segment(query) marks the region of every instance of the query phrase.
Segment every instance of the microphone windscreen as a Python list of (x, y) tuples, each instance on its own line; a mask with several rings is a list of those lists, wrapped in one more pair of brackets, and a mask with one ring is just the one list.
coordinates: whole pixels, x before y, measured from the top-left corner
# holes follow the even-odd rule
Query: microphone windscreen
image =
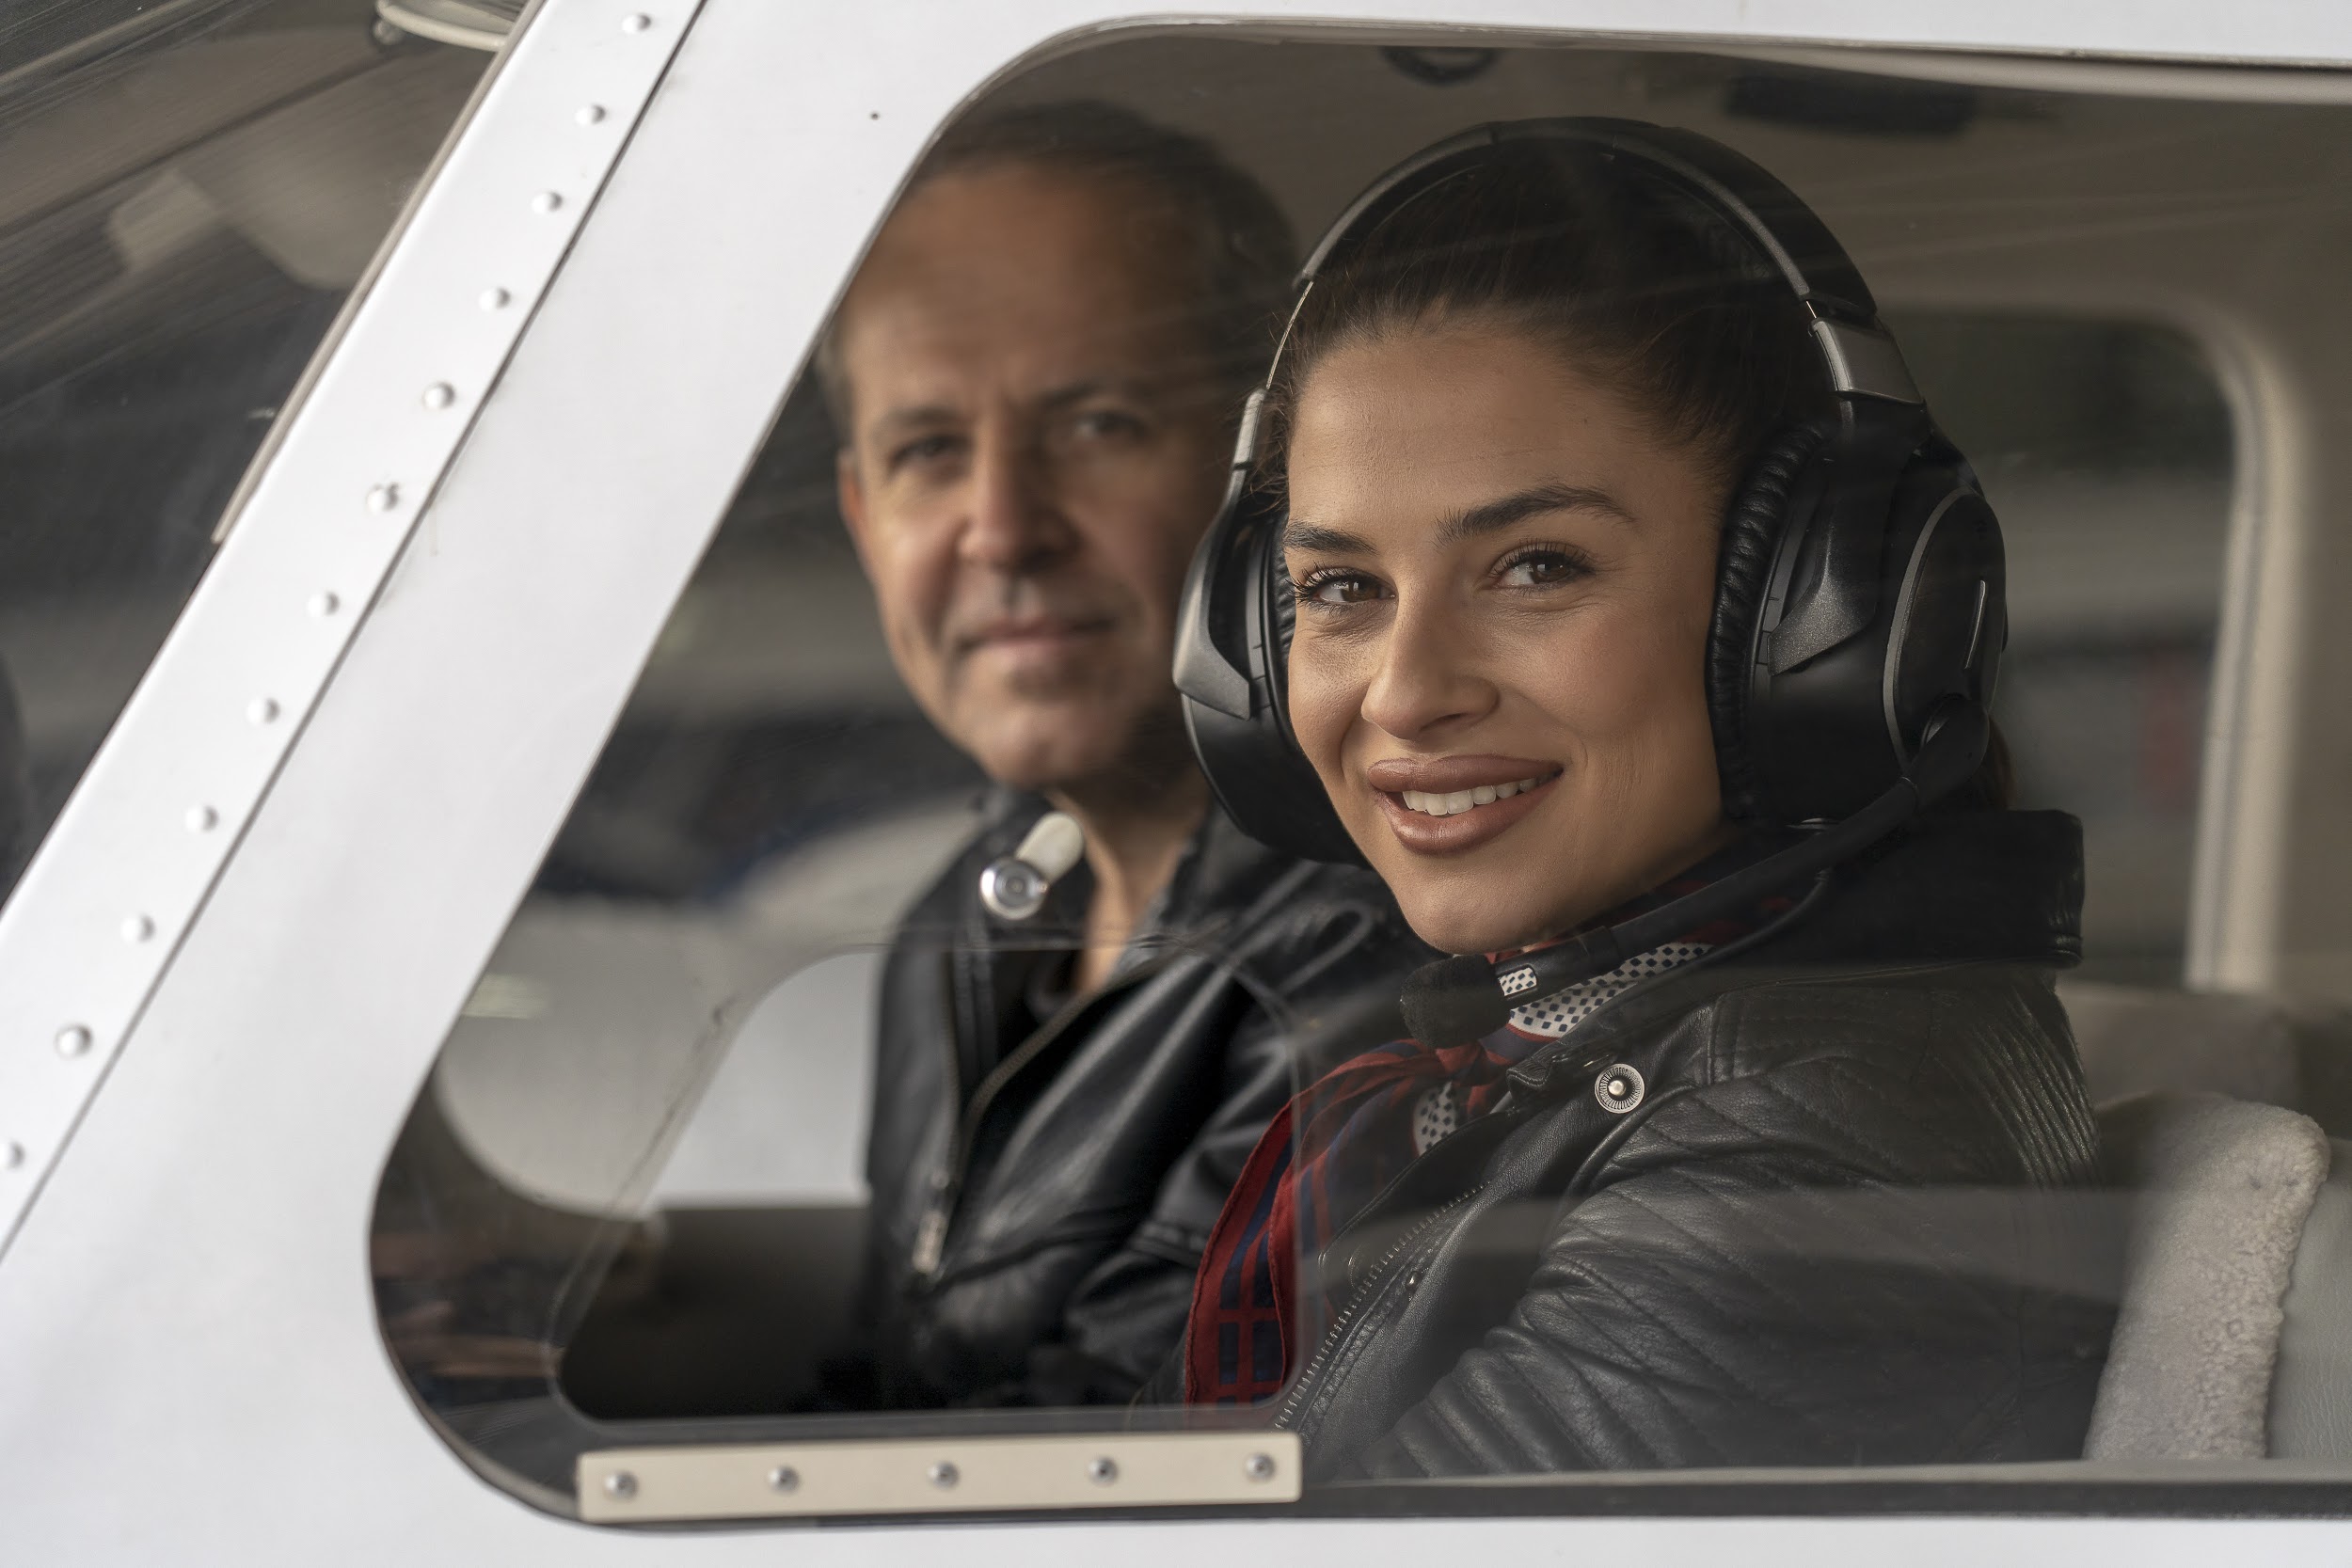
[(1048, 884), (1059, 880), (1082, 857), (1085, 847), (1084, 834), (1075, 819), (1058, 811), (1049, 811), (1037, 821), (1014, 851), (1014, 858), (1030, 864)]
[(1450, 1048), (1479, 1039), (1505, 1025), (1512, 1011), (1491, 965), (1476, 954), (1447, 958), (1417, 970), (1408, 980), (1402, 995), (1403, 1011), (1412, 1037), (1432, 1048)]

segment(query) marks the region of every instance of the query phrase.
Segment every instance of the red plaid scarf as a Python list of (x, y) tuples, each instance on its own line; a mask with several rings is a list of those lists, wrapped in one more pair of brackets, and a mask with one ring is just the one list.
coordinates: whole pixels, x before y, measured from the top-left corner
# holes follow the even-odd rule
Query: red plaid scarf
[[(1504, 1095), (1509, 1069), (1552, 1037), (1508, 1025), (1479, 1041), (1438, 1051), (1406, 1038), (1365, 1053), (1335, 1069), (1282, 1108), (1258, 1142), (1218, 1216), (1196, 1278), (1184, 1355), (1186, 1402), (1248, 1405), (1274, 1397), (1301, 1361), (1299, 1338), (1312, 1344), (1332, 1304), (1299, 1300), (1297, 1263), (1302, 1250), (1319, 1250), (1418, 1156), (1412, 1127), (1414, 1106), (1430, 1088), (1450, 1083), (1462, 1125), (1492, 1110)], [(1755, 858), (1758, 847), (1740, 845), (1593, 923), (1616, 924), (1700, 889)], [(1713, 922), (1680, 940), (1710, 947), (1743, 936), (1792, 904), (1774, 895), (1741, 919)]]

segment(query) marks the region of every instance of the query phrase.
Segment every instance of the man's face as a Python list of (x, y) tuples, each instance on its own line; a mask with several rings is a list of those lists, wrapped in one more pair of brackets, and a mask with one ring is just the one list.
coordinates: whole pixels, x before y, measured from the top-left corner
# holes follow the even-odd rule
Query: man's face
[(843, 510), (877, 595), (883, 627), (898, 671), (930, 719), (994, 779), (1022, 789), (1058, 789), (1122, 779), (1163, 785), (1183, 751), (1169, 673), (1174, 610), (1186, 563), (1219, 502), (1229, 440), (1221, 401), (1202, 361), (1187, 238), (1159, 202), (1109, 180), (1008, 164), (942, 176), (920, 188), (892, 216), (846, 297), (837, 339), (850, 411), (838, 473)]

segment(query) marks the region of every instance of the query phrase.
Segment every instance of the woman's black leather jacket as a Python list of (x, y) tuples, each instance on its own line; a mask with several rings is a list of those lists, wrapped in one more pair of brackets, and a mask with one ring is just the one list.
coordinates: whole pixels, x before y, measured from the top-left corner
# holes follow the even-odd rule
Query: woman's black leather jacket
[(1431, 1148), (1326, 1248), (1316, 1271), (1338, 1316), (1277, 1410), (1307, 1441), (1310, 1474), (1328, 1479), (1704, 1465), (1844, 1465), (2067, 1458), (2079, 1453), (2111, 1321), (2112, 1243), (2090, 1193), (2098, 1157), (2090, 1109), (2052, 973), (2079, 958), (2080, 827), (2058, 814), (1941, 814), (1836, 879), (1800, 917), (1637, 988), (1515, 1069), (1509, 1099)]
[(1017, 927), (989, 915), (976, 895), (979, 868), (1012, 847), (1044, 807), (1013, 798), (905, 919), (882, 977), (876, 1102), (866, 1162), (871, 1191), (864, 1310), (871, 1339), (832, 1377), (836, 1404), (930, 1407), (978, 1402), (1064, 1404), (1124, 1401), (1180, 1339), (1200, 1249), (1243, 1162), (1281, 1103), (1336, 1058), (1394, 1032), (1396, 976), (1435, 956), (1409, 935), (1384, 886), (1366, 870), (1296, 862), (1248, 840), (1214, 805), (1106, 987), (1073, 1003), (1051, 996), (1050, 978), (1074, 946), (1089, 887), (1083, 865), (1057, 887), (1045, 911)]

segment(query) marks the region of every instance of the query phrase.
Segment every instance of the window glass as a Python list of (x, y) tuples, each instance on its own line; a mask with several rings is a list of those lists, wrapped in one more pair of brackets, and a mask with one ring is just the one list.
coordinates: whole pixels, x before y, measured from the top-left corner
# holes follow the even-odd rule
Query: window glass
[(211, 3), (195, 5), (42, 4), (0, 24), (0, 893), (5, 894), (71, 793), (211, 558), (225, 505), (317, 344), (470, 92), (487, 56), (377, 33), (368, 0)]
[[(2232, 531), (2304, 526), (2256, 505), (2262, 441), (2216, 368), (2263, 348), (2215, 325), (2264, 317), (2271, 273), (2242, 244), (2256, 223), (2278, 267), (2324, 275), (2332, 241), (2286, 150), (2336, 134), (2337, 110), (1970, 87), (1677, 51), (1377, 46), (1192, 34), (1104, 43), (1018, 75), (961, 117), (899, 204), (777, 420), (421, 1096), (382, 1181), (371, 1252), (386, 1338), (419, 1402), (474, 1465), (543, 1507), (575, 1512), (580, 1457), (627, 1448), (1277, 1425), (1302, 1435), (1312, 1486), (1548, 1471), (2054, 1461), (2184, 1458), (2179, 1358), (2145, 1328), (2204, 1255), (2145, 1250), (2155, 1191), (2212, 1180), (2201, 1138), (2302, 1150), (2308, 1196), (2343, 1111), (2340, 1022), (2291, 997), (2204, 997), (2184, 990), (2209, 766)], [(1510, 355), (1591, 354), (1648, 309), (1636, 266), (1486, 337), (1350, 317), (1343, 272), (1298, 310), (1235, 279), (1316, 237), (1384, 169), (1475, 124), (1575, 114), (1694, 131), (1756, 161), (1819, 212), (1862, 272), (1947, 446), (1906, 425), (1960, 531), (1996, 513), (2006, 562), (2005, 631), (1980, 555), (1946, 659), (1963, 672), (2005, 634), (1990, 740), (1929, 813), (1769, 890), (1756, 870), (1867, 817), (1894, 774), (1830, 810), (1788, 810), (1804, 749), (1717, 772), (1728, 731), (1690, 685), (1496, 697), (1576, 657), (1501, 659), (1416, 684), (1392, 651), (1426, 606), (1608, 579), (1612, 548), (1666, 550), (1672, 518), (1704, 517), (1695, 592), (1647, 615), (1706, 659), (1727, 482), (1694, 452), (1757, 474), (1800, 417), (1731, 437), (1765, 401), (1713, 404), (1677, 426), (1672, 388), (1633, 378), (1589, 423), (1650, 432), (1629, 468), (1421, 506), (1447, 548), (1554, 515), (1623, 526), (1431, 591), (1378, 545), (1384, 512), (1486, 436), (1364, 478), (1450, 412), (1380, 425), (1433, 385), (1470, 406)], [(1165, 670), (1175, 580), (1218, 499), (1214, 471), (1277, 340), (1307, 365), (1267, 415), (1295, 594), (1289, 718), (1308, 758), (1361, 788), (1341, 829), (1469, 859), (1478, 813), (1605, 776), (1627, 727), (1680, 703), (1683, 728), (1640, 746), (1700, 748), (1705, 813), (1682, 838), (1665, 763), (1624, 785), (1524, 857), (1595, 884), (1583, 905), (1540, 880), (1415, 895), (1410, 857), (1320, 869), (1254, 844), (1255, 811), (1311, 774), (1248, 774), (1120, 906), (1102, 831), (1031, 916), (1006, 913), (1005, 855), (1051, 860), (1041, 812), (1133, 824), (1194, 785), (1165, 705), (1117, 731), (1117, 766), (1077, 755), (1097, 709), (1028, 729), (1064, 640), (1090, 638), (1110, 690), (1130, 624)], [(2272, 1214), (2285, 1349), (2264, 1418), (2195, 1452), (2328, 1458), (2328, 1340), (2297, 1212)], [(1082, 184), (1142, 257), (1048, 289), (1033, 321), (992, 293), (990, 225), (1083, 254), (1095, 216), (1056, 203)], [(1468, 951), (1517, 1029), (1444, 1042), (1406, 982), (1440, 951)], [(1793, 364), (1789, 409), (1830, 406), (1812, 337), (1742, 339), (1730, 384)], [(1158, 172), (1072, 175), (1020, 127), (1156, 150)], [(1209, 228), (1160, 185), (1215, 165), (1263, 188)], [(1569, 982), (1551, 939), (1597, 926), (1648, 934)], [(1038, 380), (1075, 310), (1084, 353), (1147, 371)], [(1834, 542), (1783, 562), (1789, 639), (1808, 585), (1846, 570)], [(1310, 388), (1344, 362), (1362, 398), (1317, 426)], [(1740, 272), (1740, 308), (1788, 325), (1795, 302)], [(1687, 927), (1639, 927), (1659, 908), (1738, 887)], [(1426, 355), (1402, 387), (1376, 378), (1401, 341)], [(1149, 463), (1210, 426), (1209, 464)], [(1471, 757), (1452, 773), (1377, 770), (1426, 753)], [(1610, 610), (1509, 622), (1562, 637)], [(1638, 488), (1665, 451), (1683, 502)], [(957, 671), (1013, 672), (968, 705)], [(1200, 346), (1249, 341), (1248, 374)], [(1871, 700), (1910, 702), (1873, 662)]]

